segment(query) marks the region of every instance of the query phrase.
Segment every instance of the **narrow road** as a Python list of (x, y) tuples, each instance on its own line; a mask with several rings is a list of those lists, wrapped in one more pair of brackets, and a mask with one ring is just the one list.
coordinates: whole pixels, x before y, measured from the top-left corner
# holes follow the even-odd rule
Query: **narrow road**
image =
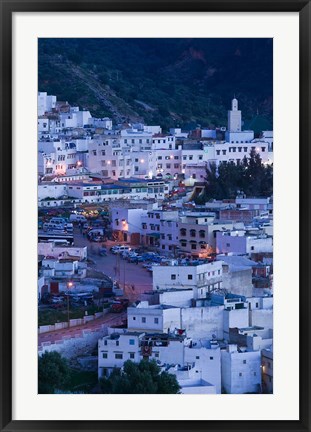
[(73, 338), (82, 335), (83, 330), (91, 330), (99, 329), (103, 324), (107, 326), (116, 325), (122, 324), (126, 318), (126, 312), (121, 312), (123, 313), (115, 314), (109, 313), (99, 318), (89, 322), (83, 325), (73, 327), (40, 334), (38, 336), (38, 346), (42, 345), (43, 342), (49, 342), (53, 343), (60, 340), (64, 337), (71, 337)]
[[(139, 300), (144, 293), (152, 291), (152, 274), (143, 268), (141, 264), (130, 263), (120, 257), (111, 253), (109, 248), (114, 242), (108, 242), (107, 247), (108, 251), (106, 256), (100, 256), (99, 251), (102, 244), (89, 242), (86, 237), (82, 235), (76, 226), (74, 230), (75, 247), (88, 247), (88, 257), (95, 263), (91, 266), (96, 270), (100, 271), (119, 283), (120, 287), (124, 289), (124, 296), (128, 298), (131, 303)], [(49, 342), (53, 343), (65, 337), (76, 337), (82, 334), (83, 329), (94, 330), (101, 327), (103, 324), (107, 326), (122, 324), (127, 316), (126, 312), (115, 314), (109, 313), (95, 320), (82, 325), (40, 334), (38, 336), (38, 343), (39, 347), (43, 342)]]

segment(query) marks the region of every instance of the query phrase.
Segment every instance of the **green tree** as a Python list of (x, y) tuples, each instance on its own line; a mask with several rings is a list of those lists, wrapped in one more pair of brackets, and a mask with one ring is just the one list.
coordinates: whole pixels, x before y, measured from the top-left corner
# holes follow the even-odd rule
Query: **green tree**
[(261, 184), (264, 178), (265, 174), (265, 167), (262, 163), (261, 157), (255, 150), (251, 150), (249, 157), (246, 161), (244, 158), (244, 169), (243, 173), (244, 177), (243, 181), (244, 185), (244, 192), (249, 196), (258, 196), (262, 195), (261, 188)]
[(119, 394), (176, 394), (180, 392), (180, 387), (175, 376), (166, 372), (161, 372), (161, 370), (154, 360), (150, 361), (144, 360), (137, 364), (129, 360), (124, 363), (123, 369), (114, 369), (109, 377), (102, 378), (100, 382), (102, 393)]
[(51, 351), (53, 352), (48, 352), (39, 357), (38, 362), (38, 394), (50, 394), (55, 392), (55, 390), (66, 390), (68, 383), (70, 379), (70, 369), (67, 363), (67, 360), (61, 356), (57, 351)]
[(218, 167), (213, 163), (206, 167), (205, 187), (203, 193), (198, 196), (196, 204), (202, 204), (211, 199), (226, 199), (235, 198), (239, 190), (242, 191), (248, 196), (271, 196), (273, 192), (273, 165), (264, 165), (260, 156), (255, 150), (252, 150), (248, 158), (244, 157), (242, 161), (238, 164), (231, 162), (223, 162)]
[(222, 183), (219, 179), (219, 176), (217, 172), (217, 168), (215, 163), (210, 163), (210, 164), (206, 166), (205, 188), (204, 195), (205, 201), (208, 201), (210, 199), (221, 199), (223, 195), (224, 197), (224, 192), (222, 189)]

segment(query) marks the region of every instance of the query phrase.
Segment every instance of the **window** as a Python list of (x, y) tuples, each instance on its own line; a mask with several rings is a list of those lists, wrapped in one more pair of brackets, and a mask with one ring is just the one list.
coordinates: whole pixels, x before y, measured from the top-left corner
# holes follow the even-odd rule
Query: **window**
[(108, 353), (107, 352), (103, 352), (102, 354), (102, 358), (107, 359), (108, 357)]
[(240, 378), (242, 375), (241, 371), (239, 374)]
[(261, 151), (264, 152), (265, 152), (265, 147), (261, 147)]
[(133, 339), (129, 339), (129, 344), (131, 345), (135, 345), (135, 340)]
[(243, 360), (243, 364), (246, 364), (246, 360)]
[(193, 275), (192, 274), (188, 274), (188, 280), (192, 280), (193, 279)]
[(226, 243), (226, 247), (230, 247), (230, 243)]
[(254, 250), (254, 246), (251, 246), (251, 250), (253, 251)]
[(119, 341), (116, 341), (116, 346), (119, 346)]
[(196, 244), (191, 244), (191, 249), (195, 250), (196, 248)]
[(121, 359), (119, 360), (123, 359), (123, 354), (121, 353), (115, 353), (115, 359)]
[(257, 375), (255, 371), (254, 374), (255, 377)]
[(133, 321), (136, 320), (136, 317), (133, 317)]
[(257, 301), (256, 303), (256, 308), (260, 307), (259, 306), (259, 303)]
[(142, 323), (146, 323), (146, 317), (142, 317)]
[(107, 340), (104, 340), (104, 345), (107, 345)]
[(154, 318), (154, 323), (157, 324), (159, 323), (159, 319), (158, 318)]
[(215, 357), (210, 357), (210, 360), (213, 360), (214, 358)]
[(132, 352), (128, 354), (130, 354), (130, 359), (134, 359), (135, 357), (135, 353)]
[(174, 156), (174, 159), (177, 160), (179, 159), (179, 156)]
[(176, 280), (176, 274), (171, 274), (171, 280)]
[(198, 356), (196, 356), (196, 359), (200, 359), (200, 357)]

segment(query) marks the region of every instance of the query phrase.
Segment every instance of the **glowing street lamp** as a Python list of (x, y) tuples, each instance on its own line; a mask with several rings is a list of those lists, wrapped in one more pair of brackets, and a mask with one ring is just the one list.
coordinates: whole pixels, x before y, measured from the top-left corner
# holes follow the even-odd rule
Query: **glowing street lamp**
[[(67, 316), (68, 328), (69, 326), (69, 320), (70, 322), (69, 315), (69, 295), (68, 291), (66, 295), (67, 297)], [(70, 290), (73, 286), (74, 285), (72, 281), (68, 281), (67, 284), (67, 288)]]

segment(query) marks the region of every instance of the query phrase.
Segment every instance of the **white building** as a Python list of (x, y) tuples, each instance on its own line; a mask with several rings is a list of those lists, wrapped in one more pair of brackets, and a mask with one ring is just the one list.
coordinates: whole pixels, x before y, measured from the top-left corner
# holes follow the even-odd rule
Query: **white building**
[[(46, 175), (50, 174), (57, 175), (64, 175), (76, 172), (82, 168), (85, 164), (86, 160), (84, 154), (77, 151), (77, 146), (75, 141), (66, 141), (62, 140), (54, 142), (54, 152), (44, 154), (44, 174)], [(81, 143), (78, 144), (81, 146)]]
[[(112, 184), (103, 184), (96, 182), (81, 182), (82, 178), (79, 182), (68, 181), (68, 184), (61, 181), (48, 184), (44, 183), (39, 185), (38, 207), (55, 207), (69, 203), (97, 203), (119, 199), (128, 200), (132, 199), (136, 200), (145, 199), (163, 199), (169, 192), (169, 186), (163, 180), (151, 180), (127, 179), (123, 181), (119, 181)], [(50, 195), (49, 191), (54, 189), (54, 195)], [(62, 176), (57, 179), (62, 179)]]
[(128, 330), (133, 331), (156, 332), (165, 333), (181, 327), (181, 317), (180, 308), (166, 305), (150, 305), (145, 301), (140, 303), (135, 307), (130, 307), (127, 309), (128, 319)]
[(240, 255), (249, 255), (253, 253), (273, 253), (273, 238), (269, 236), (263, 234), (255, 235), (249, 234), (244, 230), (233, 230), (235, 231), (217, 232), (216, 235), (216, 253), (219, 254), (228, 254), (228, 253)]
[(89, 119), (88, 122), (89, 125), (94, 127), (95, 128), (103, 128), (108, 130), (112, 130), (112, 121), (111, 119), (106, 117), (104, 118), (95, 118), (93, 117)]
[(81, 262), (77, 261), (64, 262), (61, 260), (57, 260), (45, 258), (42, 262), (42, 275), (46, 277), (54, 277), (62, 279), (81, 278), (86, 278), (86, 270), (87, 266), (86, 263)]
[(244, 351), (238, 348), (238, 346), (234, 344), (229, 344), (226, 350), (221, 350), (221, 367), (222, 387), (224, 392), (231, 394), (261, 393), (261, 355), (260, 351)]
[(52, 257), (55, 259), (64, 258), (73, 259), (73, 258), (77, 261), (87, 260), (87, 247), (74, 247), (58, 246), (52, 242), (43, 243), (45, 242), (38, 242), (38, 255), (42, 255), (45, 257)]
[(215, 261), (214, 262), (197, 265), (177, 265), (157, 266), (153, 266), (153, 290), (157, 291), (175, 288), (182, 289), (194, 289), (194, 298), (206, 297), (206, 293), (216, 288), (220, 288), (222, 279), (222, 263)]
[(185, 361), (186, 365), (193, 365), (193, 368), (191, 369), (193, 378), (202, 379), (207, 382), (215, 385), (217, 394), (221, 393), (221, 353), (218, 344), (208, 341), (193, 339), (191, 344), (185, 348)]
[(111, 224), (113, 232), (116, 234), (119, 241), (123, 241), (128, 242), (132, 244), (139, 244), (141, 241), (141, 220), (143, 216), (147, 214), (147, 210), (136, 208), (123, 208), (119, 207), (117, 208), (111, 208), (111, 214), (112, 224)]
[(130, 360), (137, 363), (144, 359), (154, 359), (159, 364), (178, 364), (184, 366), (184, 336), (177, 336), (159, 333), (153, 334), (146, 334), (143, 332), (131, 332), (126, 330), (123, 332), (116, 332), (104, 337), (98, 341), (98, 377), (109, 375), (114, 368), (121, 368), (126, 360)]
[(42, 116), (43, 115), (47, 112), (51, 112), (54, 107), (55, 109), (56, 103), (56, 96), (50, 95), (49, 95), (45, 92), (39, 92), (38, 95), (38, 116)]
[[(114, 368), (122, 368), (125, 361), (130, 360), (137, 363), (144, 358), (151, 360), (155, 360), (162, 370), (166, 370), (176, 376), (182, 387), (189, 388), (182, 393), (209, 393), (211, 394), (220, 393), (221, 386), (220, 357), (220, 350), (217, 344), (213, 345), (207, 341), (197, 343), (188, 338), (181, 336), (170, 334), (152, 333), (148, 334), (141, 332), (126, 331), (113, 333), (103, 338), (98, 341), (98, 377), (108, 376)], [(208, 387), (203, 390), (202, 387)]]
[(89, 144), (89, 150), (88, 167), (91, 173), (100, 173), (102, 176), (117, 180), (119, 178), (129, 178), (133, 176), (134, 170), (132, 160), (131, 149), (129, 146), (122, 144), (120, 137), (116, 135), (111, 136), (105, 136), (92, 140)]
[(230, 111), (228, 111), (228, 131), (231, 132), (241, 132), (242, 128), (242, 121), (241, 112), (238, 108), (238, 102), (236, 98), (235, 97), (232, 101), (232, 106)]
[(141, 241), (143, 245), (153, 246), (158, 245), (159, 252), (174, 255), (178, 246), (178, 211), (155, 209), (156, 210), (151, 210), (144, 214), (141, 219), (141, 230), (142, 234)]

